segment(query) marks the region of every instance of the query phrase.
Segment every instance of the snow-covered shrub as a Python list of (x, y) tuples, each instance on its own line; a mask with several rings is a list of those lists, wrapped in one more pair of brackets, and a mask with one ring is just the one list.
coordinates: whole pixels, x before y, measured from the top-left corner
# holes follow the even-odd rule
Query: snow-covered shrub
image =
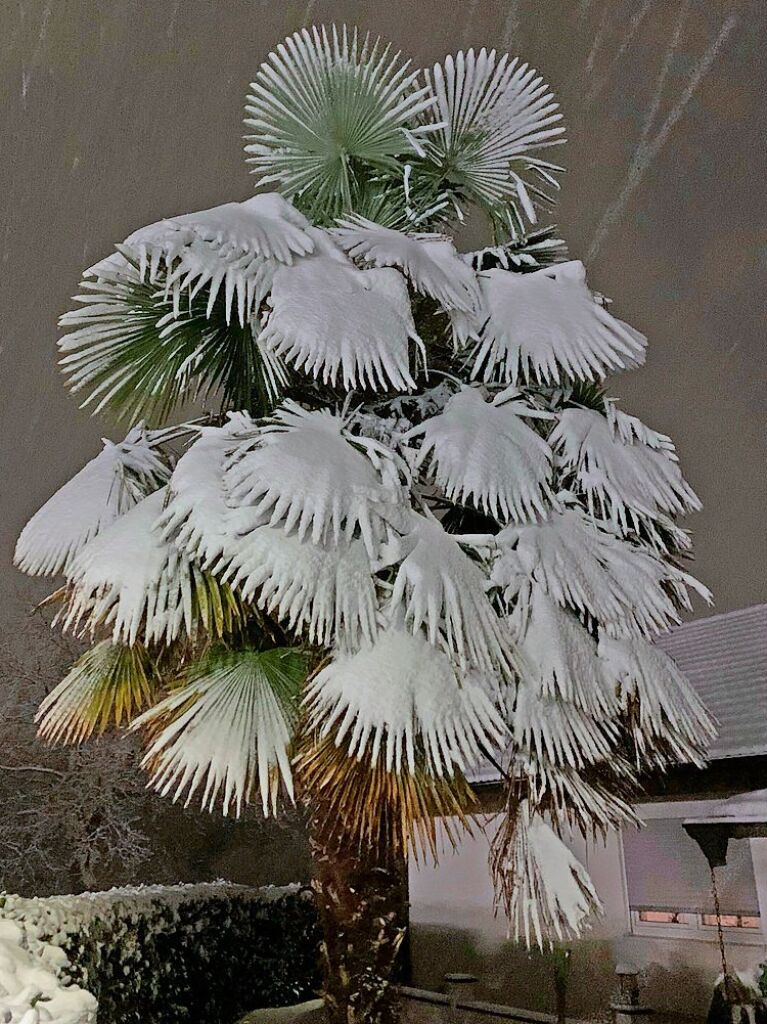
[(19, 921), (0, 919), (0, 1020), (5, 1024), (90, 1024), (96, 1020), (97, 1000), (93, 995), (70, 981), (71, 964), (62, 948), (37, 938)]
[[(89, 990), (98, 1001), (100, 1022), (126, 1024), (174, 1024), (193, 1019), (229, 1024), (254, 1007), (287, 1004), (309, 997), (317, 989), (318, 937), (312, 898), (297, 887), (254, 889), (222, 883), (113, 889), (107, 892), (43, 898), (2, 897), (0, 921), (0, 985), (4, 985), (4, 965), (18, 950), (28, 958), (17, 972), (21, 983), (32, 985), (31, 954), (41, 957), (40, 979), (33, 982), (42, 992), (46, 969), (54, 983), (59, 977), (73, 985), (56, 991), (59, 1000), (79, 994), (87, 1001)], [(86, 1024), (96, 1016), (42, 1016), (36, 1017), (11, 1016), (10, 1021), (29, 1024), (51, 1020), (61, 1024)], [(4, 1006), (0, 994), (0, 1021)]]

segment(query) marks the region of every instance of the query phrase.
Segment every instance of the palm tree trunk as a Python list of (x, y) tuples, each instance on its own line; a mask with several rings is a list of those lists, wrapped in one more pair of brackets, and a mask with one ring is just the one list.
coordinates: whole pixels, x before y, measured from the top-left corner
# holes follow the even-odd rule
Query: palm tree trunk
[(391, 1024), (396, 1018), (396, 1008), (391, 983), (398, 966), (399, 955), (407, 925), (407, 898), (406, 865), (403, 855), (386, 847), (378, 849), (371, 846), (361, 849), (353, 840), (345, 844), (328, 840), (319, 823), (327, 818), (316, 807), (310, 821), (310, 841), (314, 872), (313, 884), (323, 937), (322, 950), (324, 978), (324, 996), (329, 1024)]

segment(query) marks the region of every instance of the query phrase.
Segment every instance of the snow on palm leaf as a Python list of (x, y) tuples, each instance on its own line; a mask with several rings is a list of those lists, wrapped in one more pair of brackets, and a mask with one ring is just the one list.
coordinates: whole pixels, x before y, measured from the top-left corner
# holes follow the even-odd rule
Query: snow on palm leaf
[(232, 506), (252, 505), (259, 515), (269, 516), (269, 525), (280, 525), (289, 533), (295, 531), (300, 539), (308, 536), (314, 544), (348, 542), (358, 528), (369, 554), (375, 555), (383, 515), (400, 513), (400, 493), (394, 477), (394, 462), (372, 441), (347, 435), (344, 420), (326, 410), (309, 412), (293, 402), (286, 402), (252, 442), (245, 442), (232, 457), (225, 473), (225, 484)]
[(517, 274), (498, 269), (486, 271), (479, 275), (483, 304), (487, 317), (474, 353), (473, 375), (489, 381), (498, 379), (508, 383), (537, 381), (554, 384), (566, 377), (592, 381), (643, 361), (647, 339), (614, 317), (593, 298), (585, 283), (585, 269), (579, 260), (530, 273)]
[(464, 668), (469, 666), (491, 673), (500, 667), (502, 671), (510, 671), (511, 653), (505, 631), (486, 594), (486, 574), (460, 547), (460, 538), (448, 534), (437, 520), (412, 514), (408, 531), (403, 537), (392, 540), (383, 553), (383, 564), (400, 563), (393, 585), (391, 604), (393, 609), (403, 608), (406, 622), (414, 633), (424, 628), (431, 644), (439, 645), (442, 639)]
[(34, 575), (55, 575), (67, 570), (78, 553), (90, 540), (149, 493), (162, 485), (168, 478), (169, 470), (156, 449), (164, 435), (146, 431), (142, 425), (136, 425), (120, 444), (104, 440), (103, 450), (50, 498), (25, 526), (16, 544), (15, 563), (22, 571)]
[(534, 812), (527, 801), (522, 801), (510, 826), (511, 836), (501, 834), (501, 841), (493, 847), (499, 881), (497, 897), (503, 902), (512, 934), (519, 939), (523, 939), (528, 947), (536, 944), (540, 947), (553, 940), (564, 941), (580, 936), (589, 917), (602, 910), (599, 898), (588, 873), (550, 826)]
[(610, 519), (617, 527), (624, 531), (634, 528), (643, 516), (655, 518), (665, 513), (680, 514), (701, 508), (699, 500), (682, 476), (674, 446), (668, 437), (644, 430), (643, 438), (622, 436), (620, 428), (623, 420), (611, 420), (595, 411), (582, 408), (569, 408), (563, 410), (549, 440), (561, 463), (563, 470), (574, 473), (578, 489), (585, 495), (591, 513)]
[(246, 153), (261, 183), (276, 183), (282, 192), (318, 219), (351, 211), (366, 188), (371, 171), (397, 169), (396, 156), (419, 151), (418, 139), (429, 127), (417, 123), (417, 117), (435, 103), (428, 89), (417, 85), (418, 73), (408, 71), (409, 63), (367, 36), (363, 40), (344, 26), (339, 32), (335, 27), (305, 29), (288, 37), (260, 67), (247, 98), (245, 125), (253, 132), (247, 136)]
[(647, 758), (653, 758), (653, 742), (667, 748), (673, 760), (702, 764), (707, 746), (716, 735), (716, 728), (708, 712), (671, 657), (658, 646), (643, 638), (634, 636), (612, 637), (603, 634), (599, 642), (599, 653), (605, 675), (617, 688), (622, 705), (629, 712), (636, 705), (637, 720), (633, 732), (638, 749)]
[(283, 622), (297, 634), (305, 636), (312, 644), (330, 646), (337, 636), (355, 644), (361, 636), (371, 639), (376, 635), (376, 603), (371, 564), (364, 545), (360, 540), (342, 541), (326, 546), (270, 526), (262, 526), (233, 541), (230, 547), (230, 563), (223, 577), (245, 601), (252, 601)]
[(557, 605), (537, 583), (528, 584), (529, 596), (519, 601), (512, 622), (520, 673), (526, 684), (543, 699), (569, 704), (588, 714), (602, 716), (611, 710), (617, 710), (614, 691), (610, 691), (606, 685), (597, 656), (596, 642), (573, 614)]
[(231, 415), (223, 427), (200, 427), (198, 438), (180, 458), (174, 469), (169, 482), (167, 502), (158, 521), (164, 537), (174, 543), (177, 548), (206, 568), (227, 564), (234, 547), (237, 531), (258, 524), (258, 517), (250, 510), (233, 510), (228, 506), (223, 486), (225, 460), (245, 438), (256, 435), (257, 426), (249, 416), (240, 413)]
[(202, 788), (202, 807), (212, 810), (220, 797), (224, 815), (233, 810), (238, 817), (256, 789), (260, 792), (264, 814), (276, 811), (276, 800), (282, 784), (292, 798), (293, 786), (288, 750), (296, 723), (297, 696), (306, 673), (306, 660), (300, 652), (290, 649), (253, 650), (248, 648), (236, 651), (214, 650), (186, 673), (180, 686), (134, 722), (133, 729), (146, 729), (149, 741), (143, 764), (150, 772), (150, 785), (163, 795), (172, 795), (176, 801), (186, 794), (187, 807)]
[(479, 297), (477, 282), (471, 267), (460, 258), (450, 240), (442, 235), (410, 235), (377, 224), (363, 217), (358, 216), (341, 220), (334, 234), (342, 248), (353, 258), (379, 268), (396, 267), (402, 270), (417, 291), (434, 299), (445, 309), (470, 313), (477, 306)]
[(441, 776), (477, 763), (483, 749), (495, 749), (502, 744), (506, 730), (496, 705), (480, 677), (472, 674), (460, 679), (448, 657), (428, 642), (422, 634), (413, 635), (397, 627), (388, 627), (373, 644), (367, 643), (354, 653), (336, 651), (332, 661), (311, 680), (306, 695), (309, 725), (323, 736), (333, 735), (337, 747), (345, 744), (350, 756), (360, 759), (369, 752), (374, 764), (382, 757), (388, 771), (415, 770), (417, 750), (422, 747), (431, 770)]
[(532, 593), (529, 582), (541, 587), (557, 602), (610, 628), (651, 633), (678, 621), (677, 604), (689, 608), (688, 588), (707, 598), (708, 592), (693, 578), (639, 545), (625, 541), (603, 529), (581, 508), (570, 507), (549, 513), (548, 518), (538, 523), (506, 527), (492, 541), (497, 553), (491, 572), (491, 582), (502, 589), (505, 600), (511, 605), (517, 600), (524, 608)]
[(146, 643), (170, 643), (183, 633), (191, 636), (206, 630), (217, 636), (231, 629), (241, 612), (240, 606), (217, 582), (194, 566), (184, 554), (164, 540), (156, 524), (166, 496), (164, 487), (145, 498), (88, 543), (72, 562), (67, 574), (68, 591), (67, 604), (58, 617), (65, 627), (82, 632), (111, 628), (113, 642), (132, 645), (140, 638)]
[(426, 76), (438, 102), (433, 116), (442, 127), (425, 142), (428, 158), (438, 167), (443, 178), (484, 209), (513, 235), (524, 230), (522, 211), (531, 223), (536, 221), (535, 202), (549, 200), (541, 185), (558, 187), (552, 173), (562, 169), (531, 155), (534, 151), (562, 142), (561, 115), (548, 87), (534, 70), (505, 54), (498, 58), (495, 50), (482, 49), (477, 54), (473, 49), (446, 57), (443, 65), (437, 64)]
[(399, 272), (391, 268), (360, 270), (328, 257), (306, 259), (294, 267), (285, 267), (275, 272), (270, 301), (273, 307), (260, 340), (272, 352), (300, 371), (334, 387), (339, 383), (346, 390), (357, 388), (375, 391), (408, 390), (416, 388), (409, 366), (409, 341), (420, 342), (413, 323), (406, 284)]
[(535, 415), (535, 411), (515, 402), (499, 405), (486, 402), (480, 390), (466, 387), (451, 398), (440, 415), (429, 418), (408, 433), (406, 439), (423, 436), (417, 464), (430, 460), (430, 472), (449, 500), (472, 504), (489, 515), (503, 521), (510, 519), (522, 520), (544, 515), (555, 499), (551, 489), (552, 455), (547, 443), (524, 422), (523, 416)]
[(49, 693), (40, 706), (36, 719), (41, 737), (52, 742), (79, 743), (88, 738), (96, 731), (101, 734), (111, 725), (121, 726), (150, 701), (152, 668), (146, 650), (138, 644), (131, 647), (106, 640), (97, 644), (78, 659), (62, 681)]

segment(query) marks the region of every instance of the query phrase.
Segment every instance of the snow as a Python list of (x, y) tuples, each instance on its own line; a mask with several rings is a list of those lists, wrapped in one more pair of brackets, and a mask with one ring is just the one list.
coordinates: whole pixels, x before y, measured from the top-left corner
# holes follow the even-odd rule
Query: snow
[(498, 269), (486, 271), (479, 275), (484, 305), (489, 314), (474, 353), (473, 375), (484, 380), (558, 382), (567, 376), (592, 381), (642, 360), (647, 340), (617, 320), (594, 300), (585, 283), (585, 270), (579, 260), (525, 274), (513, 273)]
[(432, 474), (451, 502), (470, 503), (500, 520), (533, 518), (544, 515), (555, 501), (551, 488), (552, 455), (547, 443), (525, 423), (516, 406), (497, 406), (487, 402), (478, 388), (466, 387), (451, 398), (441, 414), (427, 419), (409, 432), (406, 439), (422, 436), (418, 465), (430, 460)]
[(488, 695), (486, 683), (475, 675), (459, 680), (449, 658), (420, 635), (415, 636), (391, 625), (372, 643), (363, 643), (356, 653), (337, 651), (332, 661), (309, 682), (306, 699), (310, 725), (325, 735), (335, 732), (336, 744), (346, 743), (351, 756), (361, 757), (368, 751), (375, 762), (382, 756), (388, 770), (414, 769), (416, 743), (421, 740), (430, 765), (439, 775), (477, 762), (483, 743), (493, 749), (502, 744), (506, 731), (494, 701)]
[(416, 386), (409, 367), (409, 341), (420, 341), (414, 327), (405, 280), (398, 271), (389, 267), (367, 270), (359, 270), (325, 257), (304, 260), (292, 267), (281, 267), (274, 275), (270, 301), (272, 308), (260, 340), (268, 349), (302, 372), (334, 387), (339, 384), (346, 390), (357, 388), (378, 391), (395, 390), (406, 391)]

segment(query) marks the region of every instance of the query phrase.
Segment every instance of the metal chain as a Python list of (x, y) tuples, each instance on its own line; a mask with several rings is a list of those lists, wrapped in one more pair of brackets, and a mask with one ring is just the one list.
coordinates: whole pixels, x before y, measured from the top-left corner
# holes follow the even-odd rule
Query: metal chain
[(710, 869), (712, 891), (716, 918), (717, 930), (723, 977), (723, 988), (724, 996), (728, 1006), (732, 1005), (733, 1001), (730, 989), (730, 981), (726, 956), (726, 950), (723, 929), (722, 925), (720, 904), (715, 870), (712, 865)]

